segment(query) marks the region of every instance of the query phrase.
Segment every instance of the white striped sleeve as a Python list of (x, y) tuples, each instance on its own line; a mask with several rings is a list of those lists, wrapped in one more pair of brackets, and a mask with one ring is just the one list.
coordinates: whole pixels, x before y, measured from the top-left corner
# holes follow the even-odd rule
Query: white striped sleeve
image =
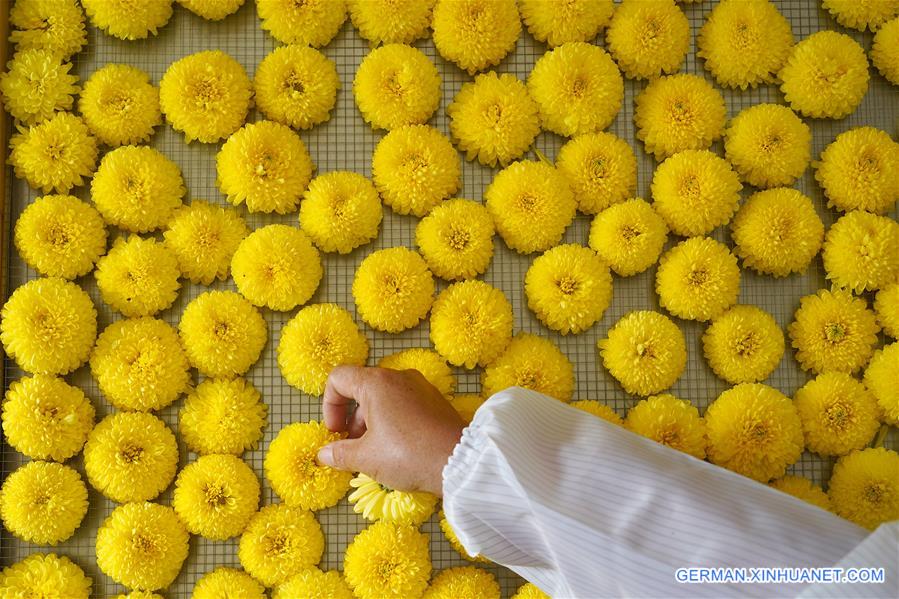
[(866, 531), (832, 514), (749, 479), (661, 445), (534, 392), (514, 387), (493, 396), (479, 409), (444, 470), (444, 512), (467, 552), (480, 554), (521, 574), (553, 597), (793, 596), (804, 588), (799, 585), (761, 585), (681, 584), (675, 580), (675, 570), (685, 567), (830, 567), (838, 562), (866, 537)]

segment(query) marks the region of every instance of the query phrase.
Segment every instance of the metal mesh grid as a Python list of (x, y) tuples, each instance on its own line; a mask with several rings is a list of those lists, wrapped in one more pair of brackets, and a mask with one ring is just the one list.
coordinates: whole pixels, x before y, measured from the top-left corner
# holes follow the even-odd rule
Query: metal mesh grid
[[(207, 49), (221, 49), (239, 60), (252, 78), (259, 61), (277, 44), (261, 29), (251, 0), (235, 14), (218, 23), (207, 22), (176, 5), (174, 16), (157, 38), (126, 43), (89, 28), (89, 43), (75, 59), (77, 73), (83, 80), (108, 61), (130, 64), (147, 71), (157, 85), (168, 64), (182, 56)], [(534, 332), (552, 339), (575, 365), (576, 381), (575, 399), (600, 399), (622, 414), (635, 403), (597, 362), (596, 343), (624, 313), (636, 309), (660, 309), (653, 290), (654, 268), (636, 277), (614, 279), (614, 301), (599, 323), (577, 336), (561, 336), (546, 329), (527, 308), (522, 281), (532, 257), (516, 255), (497, 238), (493, 263), (483, 279), (502, 289), (513, 304), (516, 331)], [(322, 51), (337, 64), (342, 86), (331, 120), (302, 135), (320, 174), (335, 170), (352, 170), (370, 176), (370, 155), (381, 136), (364, 123), (351, 96), (353, 74), (369, 48), (347, 21), (334, 41)], [(271, 336), (261, 358), (248, 375), (269, 406), (269, 422), (260, 448), (243, 456), (263, 480), (263, 504), (277, 501), (261, 473), (265, 449), (284, 424), (320, 418), (319, 398), (303, 395), (283, 382), (275, 359), (280, 327), (294, 314), (264, 311)], [(345, 256), (322, 254), (325, 277), (311, 302), (336, 302), (356, 314), (350, 290), (355, 269), (364, 257), (377, 249), (414, 243), (415, 218), (399, 216), (386, 209), (379, 239)], [(740, 302), (758, 305), (773, 314), (781, 328), (789, 323), (801, 297), (825, 286), (820, 256), (805, 273), (776, 281), (743, 270)], [(867, 123), (894, 134), (899, 114), (899, 95), (873, 68), (870, 88), (861, 106), (848, 119), (811, 121), (815, 157), (840, 132)], [(151, 143), (181, 166), (190, 199), (201, 198), (227, 204), (215, 185), (215, 155), (220, 145), (184, 144), (182, 135), (163, 125)], [(115, 506), (91, 488), (89, 513), (73, 538), (51, 550), (72, 557), (93, 579), (95, 596), (111, 596), (124, 590), (98, 570), (93, 559), (96, 529)], [(679, 322), (687, 338), (689, 360), (685, 373), (671, 391), (704, 409), (727, 385), (712, 374), (701, 354), (702, 323)], [(188, 597), (196, 578), (220, 565), (239, 567), (235, 541), (213, 542), (192, 537), (190, 555), (177, 579), (165, 594), (169, 597)], [(344, 548), (366, 524), (345, 501), (316, 515), (326, 535), (326, 551), (320, 565), (324, 569), (342, 568)], [(626, 80), (623, 108), (609, 130), (629, 142), (637, 152), (639, 168), (638, 195), (647, 199), (655, 162), (634, 138), (633, 99), (646, 83)], [(797, 40), (824, 28), (840, 29), (815, 0), (774, 0), (791, 23)], [(358, 320), (371, 344), (370, 364), (399, 349), (429, 346), (427, 322), (395, 336), (373, 331)], [(439, 57), (430, 39), (414, 44), (436, 63), (444, 82), (442, 103), (431, 124), (448, 134), (445, 107), (469, 76)], [(514, 52), (496, 69), (524, 79), (546, 48), (524, 31)], [(762, 102), (783, 102), (782, 94), (772, 85), (742, 92), (722, 90), (730, 117), (744, 108)], [(435, 516), (422, 527), (431, 537), (431, 556), (436, 570), (466, 564), (444, 540)], [(480, 200), (496, 170), (465, 161), (460, 196)], [(767, 382), (790, 395), (808, 379), (789, 352)], [(682, 71), (708, 76), (695, 56), (695, 35), (714, 1), (682, 6), (690, 22), (694, 40)], [(22, 209), (38, 195), (9, 171), (8, 224), (11, 228)], [(91, 397), (100, 418), (111, 411), (86, 366), (67, 378)], [(791, 470), (823, 484), (828, 478), (833, 461), (806, 454)], [(33, 552), (51, 549), (21, 542), (4, 531), (0, 543), (0, 557), (4, 566)], [(826, 226), (836, 218), (826, 207), (810, 169), (795, 186), (814, 200)], [(160, 316), (175, 325), (185, 304), (207, 288), (186, 283), (175, 305)], [(9, 252), (8, 290), (38, 276)], [(118, 317), (101, 300), (91, 275), (80, 280), (96, 301), (101, 328)], [(566, 233), (564, 242), (586, 244), (590, 220), (580, 215)], [(458, 392), (479, 392), (479, 372), (457, 369)], [(565, 140), (543, 132), (534, 145), (552, 160)], [(296, 224), (296, 213), (285, 216), (248, 215), (242, 210), (252, 228), (275, 222)], [(502, 567), (487, 567), (497, 575), (506, 596), (523, 581)], [(4, 476), (26, 460), (4, 445), (0, 457)], [(177, 432), (177, 412), (183, 399), (159, 414)], [(6, 385), (23, 375), (8, 359), (4, 364)], [(846, 31), (868, 49), (872, 35)], [(718, 239), (730, 243), (726, 227), (715, 232)], [(181, 465), (193, 458), (181, 444)], [(898, 440), (894, 429), (886, 444), (895, 448)], [(231, 281), (213, 284), (213, 288), (233, 288)], [(69, 463), (83, 472), (80, 456)], [(171, 488), (157, 501), (170, 503)], [(87, 200), (87, 187), (73, 193)], [(249, 121), (263, 118), (254, 112)]]

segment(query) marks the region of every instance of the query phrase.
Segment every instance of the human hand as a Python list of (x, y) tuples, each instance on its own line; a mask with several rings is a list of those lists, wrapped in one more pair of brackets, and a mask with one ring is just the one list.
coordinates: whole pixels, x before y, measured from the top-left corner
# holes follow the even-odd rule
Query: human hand
[[(324, 393), (323, 404), (324, 423), (332, 432), (348, 432), (348, 439), (337, 441), (322, 448), (318, 454), (318, 461), (331, 467), (365, 473), (386, 486), (404, 491), (426, 491), (438, 496), (442, 496), (442, 471), (460, 438), (465, 425), (462, 419), (441, 393), (416, 370), (396, 371), (388, 369), (338, 365), (329, 376)], [(351, 410), (353, 400), (358, 406)]]

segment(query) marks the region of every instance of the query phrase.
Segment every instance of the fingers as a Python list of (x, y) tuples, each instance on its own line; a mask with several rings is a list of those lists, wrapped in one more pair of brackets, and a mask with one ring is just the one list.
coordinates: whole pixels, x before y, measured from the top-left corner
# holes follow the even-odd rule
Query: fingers
[(361, 394), (361, 381), (364, 377), (365, 368), (356, 366), (337, 366), (331, 372), (327, 380), (323, 398), (322, 410), (324, 422), (328, 429), (335, 432), (346, 432), (349, 424), (349, 410), (354, 401), (358, 401)]
[(357, 472), (363, 470), (365, 453), (361, 449), (363, 441), (359, 439), (347, 439), (334, 442), (323, 447), (319, 451), (317, 455), (317, 461), (323, 465), (332, 467), (336, 469)]

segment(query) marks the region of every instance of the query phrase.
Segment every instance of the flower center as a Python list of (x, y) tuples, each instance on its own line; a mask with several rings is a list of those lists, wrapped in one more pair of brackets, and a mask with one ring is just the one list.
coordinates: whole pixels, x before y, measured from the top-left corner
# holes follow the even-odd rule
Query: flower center
[(570, 275), (566, 275), (557, 281), (557, 285), (561, 292), (566, 295), (571, 295), (575, 293), (579, 288), (579, 281)]
[(503, 113), (503, 108), (501, 104), (497, 102), (487, 107), (485, 111), (485, 119), (489, 127), (496, 127), (500, 125)]
[(520, 209), (525, 212), (534, 212), (538, 204), (538, 199), (534, 196), (526, 193), (519, 196), (517, 200), (517, 204)]
[(588, 86), (586, 79), (582, 76), (577, 76), (574, 80), (571, 85), (571, 95), (576, 98), (582, 98), (586, 93)]
[(223, 94), (223, 90), (219, 83), (213, 76), (205, 77), (198, 81), (193, 86), (193, 94), (195, 107), (202, 110), (208, 110), (214, 105), (221, 101)]
[(636, 345), (636, 352), (638, 357), (643, 358), (649, 359), (654, 357), (654, 351), (652, 345), (648, 342), (641, 342)]
[(530, 369), (526, 369), (520, 372), (519, 372), (516, 378), (517, 380), (518, 386), (530, 389), (536, 389), (540, 380), (540, 373)]
[(825, 339), (829, 342), (834, 343), (840, 343), (846, 336), (846, 331), (844, 327), (841, 323), (829, 323), (825, 325), (824, 330)]
[(211, 507), (218, 507), (224, 505), (228, 500), (228, 495), (222, 485), (215, 483), (208, 483), (204, 489), (204, 495), (206, 503)]
[(747, 332), (735, 342), (734, 349), (737, 354), (742, 357), (748, 357), (753, 355), (758, 350), (759, 344), (759, 339), (755, 332)]
[(66, 226), (60, 223), (51, 223), (45, 231), (44, 239), (51, 245), (57, 248), (64, 248), (71, 240), (68, 229)]
[(588, 168), (592, 179), (597, 180), (603, 179), (606, 175), (606, 162), (604, 157), (596, 157), (591, 160)]
[(702, 268), (693, 268), (687, 276), (687, 282), (694, 287), (699, 287), (705, 285), (710, 279), (710, 275), (708, 271)]
[(846, 428), (856, 420), (853, 413), (852, 407), (846, 401), (838, 400), (824, 409), (824, 416), (831, 428), (842, 430)]
[(623, 226), (619, 230), (619, 234), (624, 241), (629, 242), (643, 234), (640, 229), (633, 225), (628, 224)]
[(872, 482), (865, 486), (863, 494), (867, 502), (873, 504), (880, 504), (884, 502), (885, 497), (888, 493), (887, 486), (882, 482), (878, 481), (876, 482)]
[(144, 452), (143, 448), (133, 444), (126, 444), (119, 449), (118, 456), (121, 460), (128, 464), (134, 464), (140, 460)]
[(470, 242), (471, 238), (470, 232), (454, 224), (447, 238), (448, 245), (453, 249), (459, 251), (464, 250)]
[(672, 446), (678, 443), (680, 439), (680, 435), (678, 429), (671, 427), (662, 430), (659, 435), (658, 442), (664, 445)]
[(299, 74), (292, 70), (285, 78), (283, 85), (284, 89), (289, 92), (291, 96), (295, 98), (305, 93), (306, 87), (300, 78)]
[(266, 536), (264, 540), (265, 553), (272, 555), (279, 555), (286, 552), (289, 547), (289, 538), (284, 532), (276, 532), (274, 535)]
[(156, 549), (156, 544), (153, 538), (147, 535), (138, 532), (133, 538), (132, 542), (134, 548), (143, 553), (146, 554), (154, 553)]

